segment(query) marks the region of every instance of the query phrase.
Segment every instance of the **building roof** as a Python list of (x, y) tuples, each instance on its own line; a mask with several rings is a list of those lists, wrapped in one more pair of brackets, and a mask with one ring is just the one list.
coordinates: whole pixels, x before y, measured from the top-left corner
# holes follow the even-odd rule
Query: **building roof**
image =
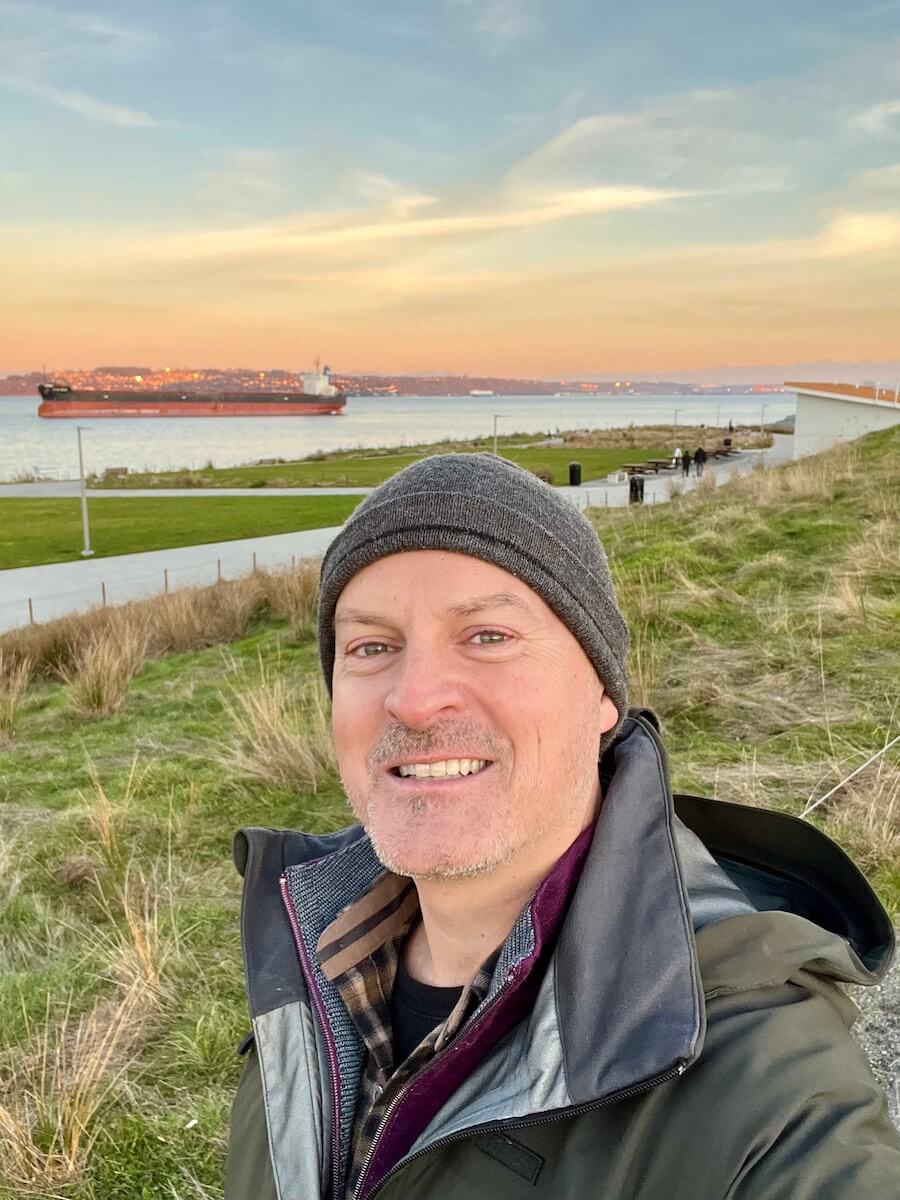
[(888, 403), (895, 403), (895, 387), (884, 385), (879, 385), (876, 395), (876, 388), (872, 386), (843, 383), (786, 381), (785, 388), (801, 392), (824, 396), (847, 397), (860, 400), (867, 400)]

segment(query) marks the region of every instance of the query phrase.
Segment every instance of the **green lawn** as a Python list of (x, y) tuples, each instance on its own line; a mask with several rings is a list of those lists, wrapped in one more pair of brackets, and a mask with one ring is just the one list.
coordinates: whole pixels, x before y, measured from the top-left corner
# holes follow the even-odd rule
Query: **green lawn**
[[(240, 467), (154, 474), (135, 474), (91, 486), (136, 488), (185, 486), (202, 487), (286, 487), (373, 486), (430, 452), (452, 448), (448, 446), (424, 447), (388, 454), (343, 452), (321, 459), (262, 466)], [(556, 485), (568, 484), (568, 464), (573, 461), (581, 461), (583, 481), (602, 477), (627, 462), (665, 456), (669, 452), (666, 448), (624, 449), (553, 447), (518, 447), (501, 443), (498, 448), (502, 455), (532, 471), (549, 472)], [(490, 450), (493, 443), (486, 441), (464, 445), (467, 452)], [(453, 449), (463, 449), (459, 444), (453, 444)]]
[[(244, 497), (126, 498), (111, 497), (89, 501), (91, 543), (97, 557), (147, 551), (341, 525), (360, 500), (361, 496), (269, 497)], [(77, 560), (82, 547), (81, 511), (79, 498), (63, 499), (0, 499), (0, 569)]]

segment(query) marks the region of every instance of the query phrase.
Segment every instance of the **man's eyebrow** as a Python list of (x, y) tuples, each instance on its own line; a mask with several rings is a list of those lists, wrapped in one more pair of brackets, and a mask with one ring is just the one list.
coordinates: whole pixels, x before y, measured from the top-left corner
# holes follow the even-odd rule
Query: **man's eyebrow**
[[(531, 606), (523, 599), (511, 593), (505, 592), (498, 592), (470, 598), (457, 604), (451, 606), (446, 610), (447, 615), (459, 617), (471, 616), (490, 609), (504, 607), (513, 608), (521, 612), (531, 614)], [(345, 608), (334, 619), (334, 625), (356, 624), (370, 626), (383, 626), (392, 624), (392, 618), (387, 615), (359, 609)]]
[(531, 606), (523, 599), (514, 594), (506, 592), (498, 592), (471, 598), (449, 607), (447, 611), (449, 615), (458, 616), (470, 616), (489, 609), (504, 607), (513, 608), (521, 612), (530, 614), (532, 610)]
[(390, 618), (380, 614), (357, 609), (349, 608), (336, 615), (333, 622), (335, 626), (346, 624), (356, 624), (376, 626), (390, 624)]

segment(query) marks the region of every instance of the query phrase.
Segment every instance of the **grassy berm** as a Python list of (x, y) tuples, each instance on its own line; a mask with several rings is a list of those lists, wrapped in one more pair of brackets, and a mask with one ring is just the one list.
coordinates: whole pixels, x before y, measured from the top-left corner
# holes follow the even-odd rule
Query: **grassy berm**
[[(311, 626), (316, 577), (305, 567), (20, 631), (1, 638), (0, 869), (0, 1197), (55, 1196), (81, 1200), (204, 1200), (220, 1196), (227, 1112), (240, 1067), (235, 1048), (247, 1025), (238, 942), (239, 881), (230, 863), (231, 833), (241, 823), (331, 828), (347, 819), (332, 760)], [(676, 786), (800, 813), (897, 734), (900, 705), (899, 428), (789, 467), (698, 491), (655, 509), (595, 512), (633, 631), (634, 701), (654, 706), (663, 718)], [(810, 815), (857, 857), (894, 915), (900, 913), (900, 757), (897, 746), (842, 786)]]

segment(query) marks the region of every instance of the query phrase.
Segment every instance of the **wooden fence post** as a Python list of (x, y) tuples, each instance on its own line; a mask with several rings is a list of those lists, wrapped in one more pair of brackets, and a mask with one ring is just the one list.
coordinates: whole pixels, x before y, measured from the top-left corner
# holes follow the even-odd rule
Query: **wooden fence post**
[(217, 582), (222, 583), (222, 575), (221, 560), (219, 557), (217, 560)]
[(169, 594), (169, 586), (168, 567), (164, 571), (164, 590), (165, 594)]
[(28, 599), (29, 623), (34, 625), (35, 623), (32, 598), (30, 596)]
[(106, 585), (105, 581), (101, 581), (101, 585), (102, 607), (106, 608), (107, 604), (107, 592)]

